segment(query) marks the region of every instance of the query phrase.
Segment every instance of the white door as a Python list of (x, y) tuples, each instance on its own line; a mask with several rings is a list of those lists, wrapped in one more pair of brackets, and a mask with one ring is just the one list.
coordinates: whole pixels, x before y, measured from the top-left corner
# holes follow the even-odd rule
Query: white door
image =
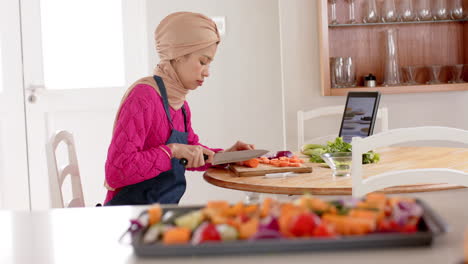
[(45, 144), (53, 131), (66, 129), (74, 134), (86, 205), (91, 206), (104, 200), (105, 190), (102, 186), (104, 179), (104, 167), (114, 116), (123, 93), (128, 85), (138, 78), (148, 74), (147, 46), (144, 1), (88, 0), (22, 0), (21, 5), (21, 12), (23, 31), (24, 78), (30, 178), (31, 204), (32, 209), (44, 209), (50, 207)]
[(21, 54), (21, 44), (19, 6), (19, 0), (2, 0), (0, 3), (0, 209), (29, 209), (28, 173), (27, 168), (27, 155), (25, 138), (26, 138), (25, 132), (23, 90)]

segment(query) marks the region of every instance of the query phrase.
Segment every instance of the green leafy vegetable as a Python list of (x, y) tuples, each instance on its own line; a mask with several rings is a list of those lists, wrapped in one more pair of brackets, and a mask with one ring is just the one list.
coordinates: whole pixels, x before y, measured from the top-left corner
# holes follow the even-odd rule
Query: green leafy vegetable
[[(309, 156), (311, 162), (320, 163), (324, 162), (321, 155), (325, 153), (346, 152), (352, 152), (352, 145), (344, 141), (342, 137), (338, 137), (333, 141), (328, 141), (326, 145), (312, 144), (308, 144), (304, 145), (302, 149), (304, 154)], [(380, 159), (380, 155), (372, 151), (363, 154), (363, 159), (362, 163), (364, 164), (377, 163)]]

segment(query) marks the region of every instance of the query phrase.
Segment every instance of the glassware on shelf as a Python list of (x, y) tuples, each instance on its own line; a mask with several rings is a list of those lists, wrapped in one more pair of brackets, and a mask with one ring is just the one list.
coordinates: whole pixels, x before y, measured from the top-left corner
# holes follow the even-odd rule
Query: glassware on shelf
[(442, 67), (441, 65), (431, 65), (430, 68), (430, 72), (431, 80), (426, 83), (429, 84), (441, 84), (441, 82), (439, 80), (440, 74)]
[(330, 2), (330, 7), (331, 19), (330, 24), (334, 25), (337, 24), (338, 24), (336, 12), (336, 0), (328, 0), (329, 4)]
[(333, 57), (331, 62), (332, 66), (331, 69), (332, 85), (334, 84), (333, 88), (339, 88), (346, 87), (346, 79), (344, 67), (344, 58), (342, 57)]
[(400, 21), (406, 22), (411, 21), (415, 21), (416, 19), (416, 15), (414, 11), (413, 6), (412, 4), (413, 0), (401, 0), (400, 3), (400, 13), (399, 17)]
[(429, 21), (433, 19), (433, 18), (430, 6), (430, 0), (419, 0), (418, 4), (417, 13), (417, 19), (420, 21)]
[(415, 85), (419, 84), (415, 81), (415, 74), (416, 66), (404, 66), (402, 68), (405, 74), (406, 78), (405, 86), (406, 85)]
[(401, 77), (399, 64), (398, 59), (397, 35), (397, 31), (395, 28), (391, 28), (384, 31), (385, 33), (385, 51), (386, 51), (384, 63), (384, 79), (383, 86), (396, 86), (401, 84)]
[(435, 0), (434, 13), (434, 19), (437, 20), (447, 20), (449, 17), (449, 13), (447, 7), (447, 1), (445, 0)]
[(463, 69), (464, 65), (462, 64), (457, 64), (452, 66), (452, 78), (450, 82), (451, 83), (463, 83), (465, 82), (462, 77), (463, 73)]
[(355, 18), (355, 0), (347, 0), (348, 2), (349, 19), (348, 19), (347, 23), (349, 24), (353, 24), (357, 23), (356, 19)]
[(379, 22), (379, 17), (377, 11), (376, 0), (367, 0), (367, 9), (364, 16), (363, 21), (365, 23), (375, 23)]
[(336, 88), (336, 79), (334, 69), (335, 65), (334, 67), (335, 61), (335, 57), (330, 57), (329, 61), (330, 65), (330, 78), (331, 88)]
[(346, 57), (342, 58), (344, 59), (343, 64), (344, 72), (345, 84), (344, 82), (345, 87), (356, 87), (356, 69), (355, 64), (352, 59), (351, 57)]
[(381, 18), (382, 22), (395, 22), (398, 20), (398, 16), (396, 11), (395, 2), (394, 0), (384, 0), (382, 4), (382, 13)]
[(450, 11), (450, 15), (452, 19), (463, 19), (464, 17), (464, 12), (462, 0), (453, 0), (453, 6), (451, 10)]

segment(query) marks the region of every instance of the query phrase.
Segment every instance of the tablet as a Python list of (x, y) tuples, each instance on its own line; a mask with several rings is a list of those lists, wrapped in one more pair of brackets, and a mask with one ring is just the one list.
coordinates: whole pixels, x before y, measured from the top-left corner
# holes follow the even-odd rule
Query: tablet
[(351, 143), (352, 137), (366, 137), (372, 135), (380, 99), (380, 92), (348, 92), (347, 98), (344, 111), (340, 128), (339, 135), (346, 142)]

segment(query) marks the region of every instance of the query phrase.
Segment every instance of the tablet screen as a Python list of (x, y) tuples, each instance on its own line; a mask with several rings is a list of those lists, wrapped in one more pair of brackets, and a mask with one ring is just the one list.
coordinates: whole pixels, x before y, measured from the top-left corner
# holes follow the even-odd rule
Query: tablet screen
[(350, 92), (348, 95), (339, 135), (343, 138), (344, 141), (350, 143), (353, 137), (366, 137), (372, 134), (376, 116), (380, 95), (378, 92)]

